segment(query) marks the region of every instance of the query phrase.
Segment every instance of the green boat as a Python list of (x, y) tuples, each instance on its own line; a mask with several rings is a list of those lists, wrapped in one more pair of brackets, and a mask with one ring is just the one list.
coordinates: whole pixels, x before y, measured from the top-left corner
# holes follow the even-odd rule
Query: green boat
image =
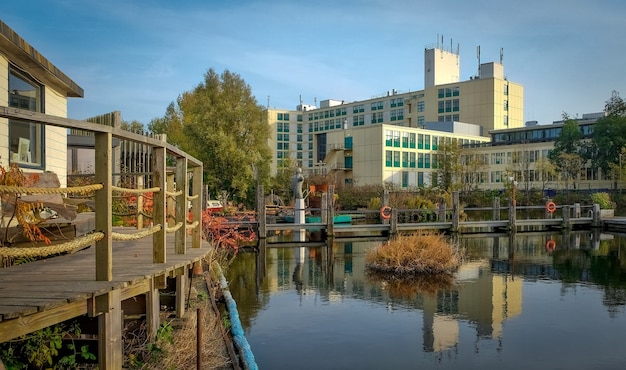
[[(352, 216), (348, 214), (342, 214), (338, 215), (334, 215), (333, 220), (333, 224), (352, 223)], [(317, 216), (305, 215), (305, 223), (321, 223), (321, 216)], [(286, 223), (294, 223), (294, 215), (283, 216)]]

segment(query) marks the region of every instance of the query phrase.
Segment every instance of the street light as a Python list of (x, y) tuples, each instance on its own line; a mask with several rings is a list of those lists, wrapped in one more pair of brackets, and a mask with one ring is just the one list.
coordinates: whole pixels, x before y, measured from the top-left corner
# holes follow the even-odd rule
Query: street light
[(512, 203), (513, 207), (516, 207), (516, 190), (517, 180), (516, 182), (514, 176), (509, 176), (509, 180), (512, 186)]

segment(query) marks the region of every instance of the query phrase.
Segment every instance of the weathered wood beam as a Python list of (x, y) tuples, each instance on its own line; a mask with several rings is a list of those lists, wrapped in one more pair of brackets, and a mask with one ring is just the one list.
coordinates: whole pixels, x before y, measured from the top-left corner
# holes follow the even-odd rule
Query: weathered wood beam
[(97, 281), (111, 281), (113, 277), (112, 268), (113, 264), (112, 257), (112, 162), (112, 137), (110, 133), (95, 133), (95, 158), (97, 158), (95, 172), (95, 182), (103, 185), (103, 188), (95, 192), (95, 203), (96, 207), (95, 220), (96, 230), (104, 233), (105, 237), (96, 242), (96, 258), (95, 277)]

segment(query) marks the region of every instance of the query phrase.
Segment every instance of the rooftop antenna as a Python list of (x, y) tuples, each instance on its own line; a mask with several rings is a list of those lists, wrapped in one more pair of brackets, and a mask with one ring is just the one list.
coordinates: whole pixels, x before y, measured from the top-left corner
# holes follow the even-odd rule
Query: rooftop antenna
[(477, 51), (478, 67), (478, 77), (480, 77), (480, 64), (481, 66), (480, 61), (480, 45), (478, 45), (477, 47)]
[(500, 51), (500, 64), (503, 64), (503, 48), (501, 48)]
[(303, 103), (301, 93), (299, 96), (299, 100), (301, 107)]
[(267, 109), (269, 109), (270, 105), (270, 97), (268, 94), (267, 99)]

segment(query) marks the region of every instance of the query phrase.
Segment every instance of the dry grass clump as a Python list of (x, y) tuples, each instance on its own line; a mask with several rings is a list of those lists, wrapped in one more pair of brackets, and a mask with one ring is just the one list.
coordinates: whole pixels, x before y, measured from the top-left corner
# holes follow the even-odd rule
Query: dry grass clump
[(384, 243), (369, 251), (366, 256), (366, 266), (372, 270), (399, 275), (409, 275), (426, 274), (430, 275), (441, 274), (451, 274), (458, 268), (462, 261), (462, 255), (456, 246), (448, 241), (444, 235), (435, 233), (401, 235)]
[(388, 293), (390, 298), (405, 300), (414, 300), (418, 295), (435, 296), (438, 292), (452, 289), (455, 285), (455, 280), (453, 274), (421, 275), (407, 275), (401, 276), (378, 272), (374, 271), (370, 271), (367, 275), (369, 281), (381, 284)]
[[(129, 369), (167, 370), (172, 369), (192, 369), (196, 367), (197, 309), (190, 309), (182, 319), (176, 319), (169, 321), (163, 320), (155, 343), (151, 344), (145, 342), (141, 343), (127, 343), (125, 351), (127, 356), (125, 364)], [(226, 351), (219, 321), (209, 303), (205, 301), (201, 306), (203, 334), (202, 354), (204, 369), (231, 369), (230, 360)]]

